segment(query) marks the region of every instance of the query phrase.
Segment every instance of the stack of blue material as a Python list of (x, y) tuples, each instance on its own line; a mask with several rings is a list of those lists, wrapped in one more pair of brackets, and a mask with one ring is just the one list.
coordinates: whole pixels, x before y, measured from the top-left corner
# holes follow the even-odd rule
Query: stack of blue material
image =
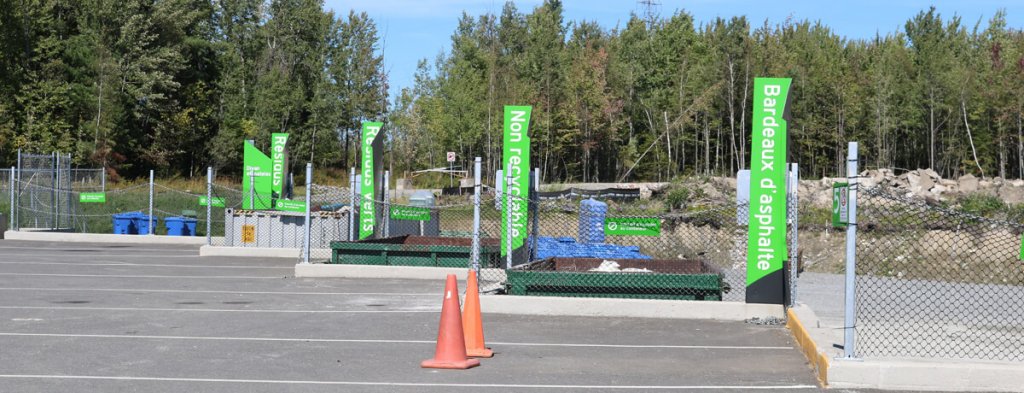
[(604, 243), (605, 239), (604, 228), (604, 223), (608, 208), (606, 203), (595, 200), (593, 198), (580, 201), (580, 207), (578, 231), (578, 238), (580, 243), (588, 244), (595, 243)]
[(553, 257), (576, 258), (628, 259), (653, 259), (650, 256), (641, 254), (638, 246), (624, 246), (600, 243), (578, 243), (571, 237), (538, 237), (536, 259), (544, 259)]

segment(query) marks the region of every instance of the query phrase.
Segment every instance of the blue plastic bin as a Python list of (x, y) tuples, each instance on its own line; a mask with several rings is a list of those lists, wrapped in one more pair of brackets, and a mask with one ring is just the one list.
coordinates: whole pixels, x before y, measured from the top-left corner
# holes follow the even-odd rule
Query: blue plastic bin
[[(150, 234), (150, 230), (149, 221), (150, 216), (149, 216), (140, 212), (133, 217), (134, 224), (137, 229), (137, 234), (144, 235)], [(159, 217), (153, 217), (152, 219), (155, 234), (155, 228), (159, 223)]]
[(134, 223), (134, 218), (137, 212), (133, 212), (129, 213), (113, 214), (113, 234), (137, 234), (137, 228)]
[(196, 236), (195, 232), (198, 219), (185, 217), (166, 217), (164, 221), (168, 236)]

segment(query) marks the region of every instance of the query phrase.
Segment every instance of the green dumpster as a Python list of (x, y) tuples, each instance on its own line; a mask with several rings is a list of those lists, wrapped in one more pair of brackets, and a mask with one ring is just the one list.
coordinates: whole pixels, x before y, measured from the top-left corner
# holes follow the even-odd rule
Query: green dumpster
[[(330, 242), (332, 253), (331, 263), (337, 264), (445, 267), (468, 267), (471, 256), (472, 238), (431, 237), (407, 235), (394, 237), (351, 242), (343, 241)], [(500, 244), (498, 239), (490, 238), (481, 238), (480, 263), (483, 268), (498, 267), (500, 260)]]
[(508, 293), (513, 295), (657, 299), (690, 300), (720, 300), (725, 290), (721, 270), (703, 260), (603, 259), (595, 258), (547, 258), (507, 270)]

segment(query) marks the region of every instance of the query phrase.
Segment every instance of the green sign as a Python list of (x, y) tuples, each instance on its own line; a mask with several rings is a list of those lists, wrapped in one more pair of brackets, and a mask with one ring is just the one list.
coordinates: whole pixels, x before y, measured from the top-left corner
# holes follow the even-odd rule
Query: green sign
[(105, 193), (101, 192), (90, 192), (86, 193), (79, 193), (79, 203), (105, 203)]
[(306, 212), (306, 204), (304, 201), (300, 201), (281, 199), (277, 199), (275, 202), (275, 209), (280, 211), (301, 212)]
[[(504, 106), (504, 117), (503, 164), (505, 178), (500, 180), (505, 186), (508, 175), (512, 177), (511, 187), (503, 192), (504, 196), (513, 198), (511, 202), (503, 201), (501, 233), (501, 256), (509, 254), (507, 238), (511, 237), (512, 251), (522, 246), (527, 235), (528, 209), (527, 197), (529, 182), (530, 156), (530, 139), (528, 135), (528, 131), (532, 110), (532, 106)], [(511, 215), (512, 227), (512, 234), (507, 233), (508, 227), (509, 215)]]
[(379, 122), (362, 122), (361, 157), (361, 198), (359, 210), (360, 214), (359, 235), (358, 239), (363, 240), (373, 235), (376, 221), (375, 198), (375, 190), (376, 186), (375, 182), (374, 153), (374, 142), (381, 129), (383, 124)]
[(270, 159), (254, 145), (252, 141), (246, 141), (244, 145), (243, 157), (244, 163), (244, 168), (242, 182), (242, 208), (247, 210), (266, 209), (271, 209), (271, 163)]
[[(221, 208), (225, 207), (225, 199), (221, 197), (212, 197), (212, 206), (215, 207), (221, 207)], [(207, 196), (201, 196), (197, 199), (199, 199), (199, 206), (207, 206)]]
[(848, 222), (849, 204), (849, 198), (848, 194), (849, 188), (847, 183), (834, 183), (832, 190), (833, 200), (832, 213), (832, 225), (835, 227), (842, 227), (846, 226)]
[(287, 169), (287, 151), (286, 147), (289, 135), (286, 133), (273, 133), (271, 137), (271, 193), (273, 198), (284, 198), (283, 194), (285, 179), (285, 173)]
[(751, 166), (750, 195), (747, 260), (747, 281), (746, 302), (752, 303), (782, 304), (784, 300), (783, 261), (787, 259), (786, 226), (786, 200), (787, 114), (788, 95), (791, 82), (790, 78), (755, 78), (753, 100)]
[(399, 220), (422, 221), (430, 221), (430, 208), (406, 206), (398, 206), (394, 205), (391, 206), (389, 215), (391, 219)]
[(660, 219), (651, 217), (607, 217), (604, 222), (604, 231), (605, 235), (642, 236), (659, 236), (661, 232), (661, 223)]

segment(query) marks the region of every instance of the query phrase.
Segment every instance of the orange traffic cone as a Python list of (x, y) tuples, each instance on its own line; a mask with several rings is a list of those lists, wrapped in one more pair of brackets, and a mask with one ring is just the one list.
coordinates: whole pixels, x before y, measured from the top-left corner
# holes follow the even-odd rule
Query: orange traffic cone
[(426, 368), (459, 369), (467, 369), (479, 365), (479, 360), (473, 359), (467, 359), (459, 303), (459, 295), (455, 275), (449, 273), (447, 277), (435, 354), (434, 358), (421, 362), (421, 367)]
[(489, 358), (493, 356), (493, 351), (485, 346), (483, 328), (481, 315), (478, 284), (477, 279), (476, 272), (471, 269), (467, 279), (467, 287), (466, 298), (462, 316), (463, 328), (465, 339), (466, 352), (468, 357), (474, 357)]

